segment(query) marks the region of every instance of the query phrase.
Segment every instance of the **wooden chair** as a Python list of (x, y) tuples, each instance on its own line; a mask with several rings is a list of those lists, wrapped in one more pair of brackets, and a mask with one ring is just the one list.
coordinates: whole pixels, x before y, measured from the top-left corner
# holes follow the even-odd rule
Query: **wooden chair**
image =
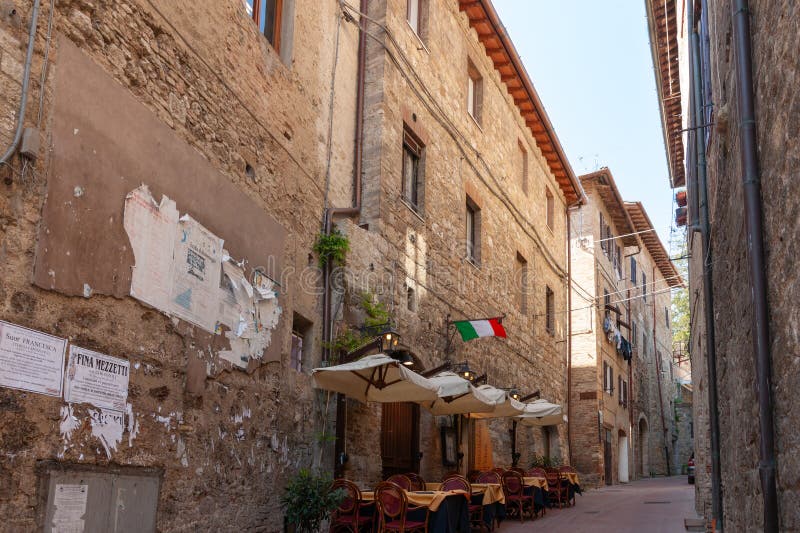
[[(428, 525), (429, 513), (427, 507), (422, 506), (416, 507), (410, 506), (405, 492), (397, 484), (390, 482), (382, 482), (376, 488), (375, 493), (376, 513), (378, 521), (378, 532), (395, 531), (403, 533), (411, 533), (416, 531), (426, 533)], [(425, 520), (408, 520), (408, 513), (424, 509)]]
[(470, 498), (470, 502), (468, 508), (471, 526), (483, 529), (489, 529), (485, 523), (483, 517), (483, 504), (471, 504), (472, 487), (468, 480), (462, 476), (451, 476), (444, 480), (440, 485), (439, 490), (445, 491), (454, 490), (461, 490), (466, 491)]
[(506, 472), (506, 469), (505, 469), (501, 467), (496, 467), (491, 470), (491, 471), (496, 473), (501, 476)]
[(389, 477), (385, 482), (393, 483), (397, 485), (401, 488), (407, 491), (411, 489), (411, 482), (409, 478), (405, 475), (401, 474), (396, 474)]
[(546, 498), (550, 505), (558, 504), (559, 508), (562, 508), (567, 499), (567, 487), (562, 483), (562, 479), (557, 469), (549, 469), (545, 472), (545, 476), (547, 483)]
[(573, 467), (565, 465), (558, 468), (560, 474), (562, 474), (562, 484), (565, 486), (567, 501), (568, 506), (574, 506), (576, 502), (575, 495), (575, 490), (572, 486), (571, 482), (563, 474), (570, 473), (577, 473)]
[(426, 485), (425, 481), (419, 474), (415, 473), (406, 473), (405, 476), (409, 479), (410, 483), (410, 488), (407, 490), (418, 491), (422, 491), (426, 490)]
[(350, 481), (343, 479), (337, 479), (332, 483), (331, 490), (341, 490), (345, 492), (345, 497), (331, 516), (330, 531), (332, 533), (338, 531), (347, 531), (353, 533), (358, 533), (363, 530), (372, 531), (372, 521), (371, 513), (367, 512), (362, 516), (361, 512), (362, 508), (373, 506), (371, 502), (362, 502), (361, 493), (358, 487)]
[(518, 472), (506, 472), (502, 477), (502, 487), (505, 498), (507, 515), (511, 516), (516, 513), (522, 523), (524, 520), (524, 516), (526, 511), (532, 519), (535, 511), (534, 506), (535, 506), (533, 494), (526, 495), (524, 491), (524, 485), (522, 477)]
[(500, 475), (492, 471), (488, 471), (490, 472), (485, 472), (480, 474), (476, 479), (475, 483), (486, 483), (499, 484), (501, 483), (501, 479)]

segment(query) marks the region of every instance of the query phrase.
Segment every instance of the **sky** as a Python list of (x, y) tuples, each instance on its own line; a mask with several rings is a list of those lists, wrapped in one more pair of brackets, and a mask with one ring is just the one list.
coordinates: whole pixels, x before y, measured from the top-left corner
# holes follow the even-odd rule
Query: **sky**
[(625, 201), (641, 201), (668, 251), (673, 208), (648, 32), (644, 0), (493, 0), (494, 4), (532, 80), (574, 171), (579, 175), (607, 166), (611, 171)]

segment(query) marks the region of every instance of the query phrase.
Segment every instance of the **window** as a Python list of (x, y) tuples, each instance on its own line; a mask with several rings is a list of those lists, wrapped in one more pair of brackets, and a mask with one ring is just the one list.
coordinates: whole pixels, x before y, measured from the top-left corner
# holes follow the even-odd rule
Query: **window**
[(636, 271), (637, 266), (636, 261), (634, 257), (631, 257), (630, 262), (630, 280), (632, 284), (635, 284), (637, 280), (636, 277), (637, 272)]
[(517, 253), (516, 258), (515, 270), (514, 274), (517, 282), (517, 288), (518, 292), (517, 299), (517, 304), (522, 315), (528, 315), (528, 264), (524, 257), (521, 254)]
[(643, 301), (647, 302), (647, 278), (645, 273), (643, 271), (642, 276), (642, 293)]
[(419, 39), (424, 42), (427, 35), (427, 20), (428, 0), (407, 0), (407, 5), (406, 16), (409, 25)]
[(546, 330), (550, 335), (554, 335), (555, 331), (555, 313), (554, 292), (550, 288), (549, 285), (546, 289)]
[(249, 15), (253, 18), (260, 31), (266, 38), (277, 52), (280, 52), (281, 36), (281, 29), (283, 10), (283, 0), (245, 0), (245, 6)]
[(311, 344), (311, 335), (313, 323), (297, 313), (293, 314), (291, 345), (291, 350), (289, 367), (299, 372), (302, 372), (304, 363), (309, 364)]
[(482, 77), (472, 61), (468, 60), (467, 100), (467, 108), (469, 113), (479, 125), (481, 122), (482, 112), (483, 82)]
[(603, 387), (605, 392), (612, 396), (613, 396), (614, 385), (613, 378), (613, 369), (608, 363), (604, 361), (603, 366), (604, 378)]
[(605, 254), (606, 248), (606, 238), (605, 227), (606, 229), (603, 213), (599, 213), (600, 221), (599, 220), (600, 230), (600, 239), (601, 249)]
[(418, 212), (422, 212), (422, 161), (424, 148), (417, 138), (406, 128), (404, 130), (403, 152), (402, 169), (402, 194), (404, 199)]
[(481, 219), (480, 210), (475, 202), (467, 195), (466, 206), (466, 245), (467, 259), (477, 265), (480, 263), (480, 225)]
[(667, 307), (664, 308), (665, 314), (665, 320), (666, 328), (669, 330), (671, 328), (670, 319), (669, 308)]
[(620, 280), (624, 278), (624, 270), (621, 257), (621, 249), (618, 245), (615, 248), (616, 253), (614, 262), (617, 273)]
[(631, 322), (631, 343), (632, 347), (636, 347), (636, 341), (638, 334), (638, 327), (636, 322), (632, 321)]
[(520, 170), (521, 186), (524, 193), (527, 194), (528, 192), (528, 154), (521, 140), (518, 144), (520, 163)]
[(623, 405), (624, 395), (624, 391), (622, 375), (618, 375), (618, 392), (619, 390), (618, 399), (619, 405)]
[(417, 312), (417, 307), (416, 294), (414, 288), (408, 286), (407, 291), (407, 309), (412, 312)]
[(607, 318), (608, 317), (610, 312), (609, 308), (611, 304), (611, 300), (610, 295), (607, 289), (603, 289), (603, 306), (604, 314)]
[(628, 382), (624, 380), (622, 382), (622, 387), (620, 391), (622, 397), (622, 401), (621, 402), (624, 408), (628, 408)]
[(553, 229), (554, 225), (554, 197), (549, 188), (546, 187), (545, 191), (546, 195), (546, 223), (548, 228)]

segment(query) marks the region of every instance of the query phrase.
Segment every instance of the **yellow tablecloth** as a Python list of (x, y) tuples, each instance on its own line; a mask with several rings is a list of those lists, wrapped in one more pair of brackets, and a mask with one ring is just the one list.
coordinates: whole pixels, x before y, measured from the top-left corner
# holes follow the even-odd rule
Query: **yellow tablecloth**
[[(441, 491), (434, 490), (432, 491), (405, 491), (410, 504), (414, 506), (422, 506), (426, 507), (433, 512), (437, 511), (444, 499), (450, 496), (459, 495), (470, 498), (466, 491), (461, 490)], [(374, 491), (362, 491), (362, 501), (374, 501), (375, 496)]]
[(531, 486), (538, 487), (543, 489), (547, 489), (547, 482), (546, 478), (538, 477), (524, 477), (523, 482), (525, 486)]
[(570, 483), (575, 485), (579, 485), (579, 480), (578, 475), (577, 473), (567, 472), (562, 472), (563, 477), (564, 476), (568, 479)]
[(480, 492), (483, 494), (482, 505), (489, 505), (497, 502), (498, 503), (505, 504), (505, 499), (501, 484), (489, 484), (473, 483), (472, 485), (473, 493)]

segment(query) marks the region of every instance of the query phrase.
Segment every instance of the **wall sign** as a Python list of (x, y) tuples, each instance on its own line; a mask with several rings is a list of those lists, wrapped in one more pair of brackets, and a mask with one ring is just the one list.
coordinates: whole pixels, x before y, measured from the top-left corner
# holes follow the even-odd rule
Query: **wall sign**
[(65, 380), (65, 387), (64, 400), (69, 403), (89, 403), (99, 408), (117, 411), (125, 411), (128, 389), (130, 364), (128, 360), (117, 358), (75, 346), (71, 344)]
[(6, 322), (0, 321), (0, 386), (13, 388), (57, 397), (61, 397), (64, 372), (64, 358), (67, 340)]

